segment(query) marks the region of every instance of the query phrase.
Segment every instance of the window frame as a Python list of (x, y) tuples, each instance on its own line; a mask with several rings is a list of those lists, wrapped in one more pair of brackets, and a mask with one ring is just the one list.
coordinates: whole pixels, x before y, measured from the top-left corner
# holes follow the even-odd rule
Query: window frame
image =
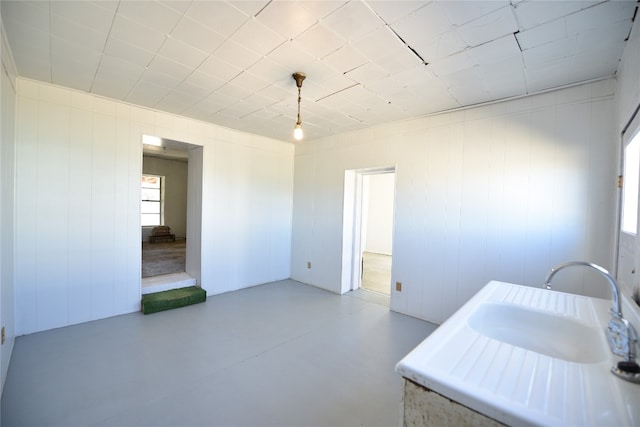
[[(140, 201), (141, 205), (140, 216), (141, 223), (143, 227), (151, 227), (164, 225), (164, 199), (165, 177), (158, 175), (145, 173), (147, 174), (142, 174), (140, 186), (141, 192)], [(152, 212), (144, 212), (143, 205), (145, 203), (158, 203), (158, 213)], [(158, 190), (159, 196), (159, 200), (156, 200), (145, 198), (145, 190)], [(144, 181), (145, 177), (158, 178), (158, 186), (145, 186)], [(154, 223), (152, 224), (145, 220), (145, 216), (149, 216), (151, 215), (157, 215), (158, 223)]]

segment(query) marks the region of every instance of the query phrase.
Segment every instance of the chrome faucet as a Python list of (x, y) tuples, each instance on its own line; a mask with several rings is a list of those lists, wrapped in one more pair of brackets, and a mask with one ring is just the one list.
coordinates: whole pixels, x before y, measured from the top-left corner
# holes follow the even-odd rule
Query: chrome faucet
[(616, 318), (622, 318), (622, 314), (619, 293), (619, 288), (616, 282), (606, 269), (598, 265), (592, 263), (580, 261), (573, 261), (564, 263), (554, 267), (545, 279), (545, 289), (551, 289), (551, 285), (550, 282), (554, 275), (561, 270), (567, 267), (574, 266), (584, 266), (592, 268), (601, 273), (608, 281), (611, 287), (613, 305), (609, 312)]
[(619, 287), (617, 283), (607, 270), (600, 266), (592, 263), (580, 261), (572, 261), (555, 266), (545, 279), (544, 288), (551, 289), (551, 280), (558, 271), (571, 266), (585, 266), (594, 269), (603, 275), (609, 283), (611, 288), (613, 305), (609, 311), (612, 315), (607, 328), (606, 333), (611, 351), (615, 354), (625, 359), (610, 369), (612, 373), (622, 379), (636, 383), (640, 383), (640, 367), (635, 360), (636, 356), (636, 346), (639, 339), (636, 331), (631, 323), (623, 317), (621, 308)]

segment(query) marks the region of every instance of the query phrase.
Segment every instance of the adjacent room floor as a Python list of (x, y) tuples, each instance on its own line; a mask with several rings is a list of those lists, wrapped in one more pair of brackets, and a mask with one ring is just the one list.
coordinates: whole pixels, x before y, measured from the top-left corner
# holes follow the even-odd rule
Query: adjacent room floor
[(361, 285), (364, 289), (389, 295), (391, 291), (391, 278), (392, 256), (383, 254), (368, 252), (363, 252), (362, 256), (363, 262), (363, 271)]
[(205, 303), (145, 316), (135, 313), (20, 337), (16, 341), (2, 399), (2, 426), (38, 425), (90, 426), (396, 426), (400, 421), (401, 379), (394, 371), (395, 364), (437, 327), (433, 324), (392, 312), (383, 304), (352, 293), (340, 296), (290, 280), (286, 280), (208, 298)]
[(178, 239), (175, 241), (151, 243), (147, 242), (142, 242), (142, 278), (154, 277), (162, 275), (185, 272), (186, 244), (186, 240), (182, 239)]

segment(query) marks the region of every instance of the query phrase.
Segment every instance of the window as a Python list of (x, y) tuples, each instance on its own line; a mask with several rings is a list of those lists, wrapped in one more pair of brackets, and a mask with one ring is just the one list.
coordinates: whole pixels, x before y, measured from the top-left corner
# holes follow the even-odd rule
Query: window
[(637, 234), (638, 214), (638, 200), (640, 173), (640, 133), (637, 133), (629, 143), (624, 147), (624, 160), (622, 200), (622, 213), (621, 228), (623, 232), (634, 235)]
[(142, 175), (141, 186), (141, 226), (157, 226), (163, 224), (162, 199), (163, 188), (162, 186), (164, 177), (152, 175)]

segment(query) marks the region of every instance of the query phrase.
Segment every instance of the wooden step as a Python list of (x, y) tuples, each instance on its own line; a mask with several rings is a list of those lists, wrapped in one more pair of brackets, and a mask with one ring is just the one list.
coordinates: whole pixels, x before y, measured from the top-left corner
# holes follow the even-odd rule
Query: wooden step
[(142, 295), (142, 310), (145, 315), (157, 312), (186, 306), (206, 301), (206, 291), (199, 287), (195, 286), (188, 287)]

